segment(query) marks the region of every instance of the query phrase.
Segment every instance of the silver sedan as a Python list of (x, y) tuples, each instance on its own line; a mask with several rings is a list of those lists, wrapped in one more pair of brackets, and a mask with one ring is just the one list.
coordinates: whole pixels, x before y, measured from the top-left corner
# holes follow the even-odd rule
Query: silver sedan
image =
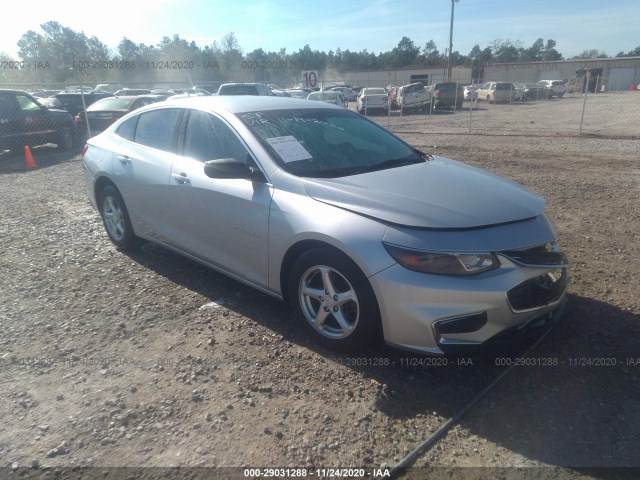
[(456, 161), (425, 154), (364, 117), (333, 105), (290, 98), (238, 96), (230, 97), (198, 97), (159, 103), (134, 111), (88, 142), (83, 155), (89, 198), (102, 217), (109, 238), (120, 249), (134, 248), (141, 239), (162, 245), (291, 304), (295, 315), (318, 342), (332, 349), (354, 350), (371, 343), (378, 334), (391, 346), (437, 355), (513, 342), (520, 337), (540, 331), (559, 316), (566, 288), (568, 259), (558, 248), (554, 227), (544, 211), (545, 199), (512, 182)]

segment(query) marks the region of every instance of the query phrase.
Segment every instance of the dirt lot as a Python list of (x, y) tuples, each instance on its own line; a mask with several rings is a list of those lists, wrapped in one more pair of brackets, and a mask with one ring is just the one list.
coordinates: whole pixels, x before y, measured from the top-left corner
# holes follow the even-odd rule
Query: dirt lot
[[(550, 136), (574, 136), (579, 134), (582, 120), (582, 135), (629, 137), (640, 139), (640, 130), (638, 120), (640, 109), (640, 92), (606, 92), (587, 95), (586, 103), (582, 94), (566, 94), (562, 99), (554, 98), (547, 100), (493, 104), (489, 104), (485, 101), (477, 103), (464, 102), (462, 110), (453, 115), (450, 111), (435, 111), (431, 113), (428, 123), (432, 132), (445, 133), (482, 133), (495, 135), (510, 134), (530, 134)], [(400, 111), (392, 110), (389, 121), (378, 118), (382, 124), (398, 132), (424, 132), (424, 113), (410, 113), (400, 116)]]
[[(130, 256), (113, 248), (86, 196), (80, 156), (53, 152), (45, 147), (33, 150), (39, 168), (25, 171), (21, 155), (0, 155), (0, 372), (0, 465), (3, 476), (56, 478), (56, 467), (102, 467), (86, 471), (102, 478), (115, 478), (117, 471), (105, 467), (393, 467), (518, 358), (516, 354), (452, 359), (438, 366), (380, 345), (358, 356), (340, 356), (311, 345), (283, 304), (156, 246), (148, 245)], [(410, 124), (392, 124), (401, 136), (425, 151), (465, 161), (513, 179), (548, 198), (548, 209), (558, 226), (561, 244), (572, 260), (569, 306), (563, 319), (531, 354), (529, 364), (513, 368), (434, 448), (420, 456), (413, 470), (400, 475), (409, 478), (588, 478), (637, 478), (638, 471), (611, 470), (615, 467), (639, 467), (640, 421), (637, 404), (640, 393), (640, 141), (570, 138), (433, 135), (433, 120), (416, 115)], [(222, 471), (159, 469), (124, 473), (122, 478), (146, 478), (182, 473), (190, 477), (218, 478)]]

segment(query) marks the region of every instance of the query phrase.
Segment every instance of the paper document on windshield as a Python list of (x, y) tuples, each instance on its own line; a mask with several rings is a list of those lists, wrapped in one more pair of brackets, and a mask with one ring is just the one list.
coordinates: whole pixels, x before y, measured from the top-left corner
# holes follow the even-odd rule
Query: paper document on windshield
[(286, 163), (313, 158), (312, 156), (296, 138), (292, 136), (284, 136), (280, 137), (266, 138), (267, 141), (274, 149), (282, 159)]

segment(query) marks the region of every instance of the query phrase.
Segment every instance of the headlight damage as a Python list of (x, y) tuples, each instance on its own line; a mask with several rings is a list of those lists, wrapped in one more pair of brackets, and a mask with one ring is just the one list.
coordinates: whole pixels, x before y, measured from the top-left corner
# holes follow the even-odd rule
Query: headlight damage
[(498, 268), (500, 264), (498, 259), (494, 254), (490, 253), (431, 252), (404, 248), (386, 243), (383, 243), (387, 251), (400, 265), (410, 270), (426, 273), (445, 275), (473, 275), (492, 270)]

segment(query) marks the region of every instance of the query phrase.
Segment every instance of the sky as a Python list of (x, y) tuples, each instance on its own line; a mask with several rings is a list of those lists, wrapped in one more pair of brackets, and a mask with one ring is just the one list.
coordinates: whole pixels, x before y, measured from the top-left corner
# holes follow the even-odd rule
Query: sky
[[(155, 45), (165, 36), (172, 37), (175, 33), (203, 48), (233, 31), (244, 53), (260, 48), (267, 52), (286, 48), (287, 53), (293, 53), (308, 44), (312, 50), (328, 51), (337, 49), (378, 53), (392, 50), (405, 35), (421, 48), (432, 38), (442, 54), (448, 46), (451, 11), (451, 0), (321, 0), (316, 2), (285, 0), (158, 0), (151, 2), (135, 2), (128, 0), (112, 0), (89, 8), (86, 1), (68, 0), (60, 3), (47, 0), (30, 0), (28, 15), (7, 15), (0, 31), (0, 50), (17, 59), (17, 42), (29, 29), (41, 33), (40, 24), (53, 20), (88, 36), (96, 36), (116, 53), (117, 44), (124, 36), (136, 43)], [(497, 39), (519, 41), (526, 49), (538, 38), (556, 40), (556, 49), (567, 59), (586, 50), (597, 49), (611, 56), (621, 51), (627, 52), (640, 45), (640, 0), (460, 0), (455, 3), (453, 38), (453, 50), (467, 55), (476, 43), (483, 49)]]

